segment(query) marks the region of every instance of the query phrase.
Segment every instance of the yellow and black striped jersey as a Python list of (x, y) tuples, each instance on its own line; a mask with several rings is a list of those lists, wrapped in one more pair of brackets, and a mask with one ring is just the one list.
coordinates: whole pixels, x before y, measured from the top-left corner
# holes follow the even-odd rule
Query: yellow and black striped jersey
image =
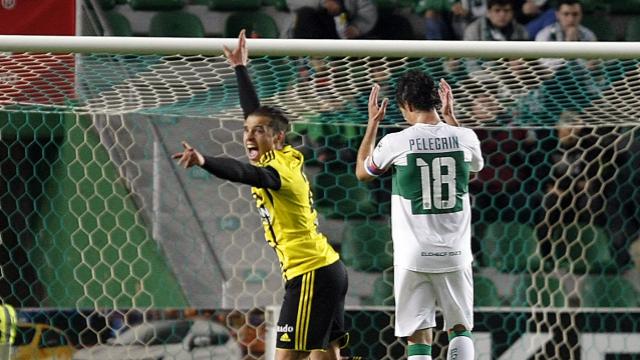
[(281, 180), (280, 190), (252, 187), (252, 193), (261, 216), (267, 242), (275, 249), (280, 262), (284, 279), (288, 280), (307, 272), (333, 263), (339, 259), (338, 253), (332, 248), (327, 239), (317, 228), (317, 213), (313, 207), (312, 195), (309, 183), (303, 172), (304, 157), (301, 153), (289, 145), (282, 149), (270, 151), (262, 156), (257, 166), (264, 167), (270, 166), (277, 171)]

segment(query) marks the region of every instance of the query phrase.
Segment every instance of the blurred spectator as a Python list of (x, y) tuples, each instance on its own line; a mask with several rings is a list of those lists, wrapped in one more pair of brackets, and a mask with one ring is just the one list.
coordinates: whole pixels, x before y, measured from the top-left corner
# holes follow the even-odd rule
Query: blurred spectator
[(518, 0), (516, 7), (516, 21), (524, 25), (528, 31), (530, 39), (534, 39), (539, 31), (546, 26), (556, 22), (555, 14), (555, 10), (551, 4), (551, 1), (545, 0)]
[(367, 38), (390, 40), (416, 40), (417, 38), (412, 24), (408, 17), (403, 14), (400, 10), (396, 11), (396, 9), (383, 7), (384, 8), (378, 8), (378, 17), (374, 28), (367, 36)]
[(458, 40), (463, 38), (465, 28), (474, 20), (485, 15), (487, 6), (487, 0), (456, 0), (452, 1), (446, 0), (420, 0), (416, 8), (416, 12), (423, 15), (425, 19), (425, 38), (429, 40)]
[(640, 237), (633, 242), (632, 242), (630, 246), (628, 251), (631, 259), (633, 263), (633, 267), (625, 272), (624, 277), (631, 283), (632, 283), (636, 291), (640, 292)]
[(541, 15), (550, 8), (548, 0), (517, 0), (516, 4), (515, 13), (515, 17), (518, 22), (525, 25), (531, 21), (535, 19)]
[(374, 27), (378, 17), (376, 6), (369, 0), (287, 0), (288, 8), (296, 14), (294, 23), (289, 31), (289, 38), (324, 39), (345, 39), (366, 38)]
[(467, 26), (464, 33), (464, 40), (501, 41), (528, 40), (529, 38), (525, 27), (514, 20), (513, 0), (489, 0), (487, 4), (487, 10), (486, 15), (477, 19)]
[(245, 354), (245, 360), (253, 359), (257, 359), (264, 355), (266, 348), (265, 344), (266, 332), (266, 326), (264, 313), (256, 308), (247, 313), (243, 323), (238, 331), (238, 341), (242, 347)]
[(558, 139), (558, 150), (551, 155), (552, 165), (550, 181), (547, 185), (544, 206), (548, 225), (561, 224), (568, 225), (574, 223), (595, 223), (602, 226), (605, 220), (601, 211), (604, 207), (604, 200), (595, 183), (599, 176), (600, 164), (597, 160), (603, 150), (602, 144), (598, 142), (599, 137), (594, 128), (587, 128), (580, 124), (574, 112), (563, 112), (556, 128)]
[(563, 112), (556, 128), (558, 139), (558, 150), (551, 154), (552, 167), (542, 203), (540, 217), (539, 235), (542, 240), (541, 247), (543, 254), (561, 254), (570, 244), (564, 242), (556, 243), (550, 235), (560, 233), (567, 226), (576, 224), (583, 225), (593, 225), (606, 230), (610, 216), (617, 211), (612, 200), (616, 192), (615, 177), (618, 170), (627, 159), (625, 152), (620, 149), (622, 138), (613, 127), (586, 127), (575, 112)]
[(581, 24), (583, 14), (580, 0), (559, 0), (555, 11), (556, 21), (552, 24), (545, 27), (539, 31), (535, 38), (536, 41), (598, 41), (595, 35), (592, 31)]

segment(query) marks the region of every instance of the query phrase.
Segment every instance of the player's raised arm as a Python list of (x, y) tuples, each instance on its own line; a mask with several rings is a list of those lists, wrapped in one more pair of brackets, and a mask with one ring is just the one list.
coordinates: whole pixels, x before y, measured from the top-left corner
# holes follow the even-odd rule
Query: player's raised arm
[(248, 50), (246, 40), (245, 30), (243, 28), (238, 37), (238, 44), (236, 48), (232, 50), (225, 46), (223, 46), (223, 51), (230, 65), (234, 68), (239, 89), (239, 93), (240, 103), (245, 119), (253, 112), (260, 107), (260, 102), (256, 91), (249, 75), (246, 67), (248, 63)]
[(442, 105), (442, 113), (445, 123), (449, 124), (449, 125), (458, 127), (460, 125), (455, 115), (454, 108), (454, 100), (452, 91), (450, 86), (444, 79), (440, 79), (440, 85), (438, 91), (439, 95)]
[(366, 131), (358, 151), (356, 169), (356, 176), (361, 181), (370, 181), (376, 178), (367, 171), (367, 161), (371, 161), (370, 158), (374, 148), (377, 131), (379, 124), (385, 116), (388, 99), (385, 98), (379, 106), (378, 103), (378, 97), (380, 89), (379, 85), (375, 84), (371, 91), (368, 104), (368, 122)]
[(245, 29), (242, 29), (239, 34), (238, 39), (238, 44), (236, 48), (232, 50), (226, 46), (223, 45), (223, 51), (227, 60), (231, 66), (235, 68), (240, 65), (246, 66), (248, 62), (248, 51), (246, 45), (246, 40)]
[(172, 159), (178, 160), (178, 165), (185, 168), (189, 168), (195, 165), (199, 166), (208, 172), (222, 179), (242, 183), (247, 185), (278, 190), (281, 186), (281, 181), (278, 173), (272, 167), (257, 167), (250, 164), (243, 163), (237, 160), (226, 157), (215, 157), (207, 156), (202, 154), (186, 142), (182, 141), (182, 145), (184, 149), (183, 152), (173, 154)]

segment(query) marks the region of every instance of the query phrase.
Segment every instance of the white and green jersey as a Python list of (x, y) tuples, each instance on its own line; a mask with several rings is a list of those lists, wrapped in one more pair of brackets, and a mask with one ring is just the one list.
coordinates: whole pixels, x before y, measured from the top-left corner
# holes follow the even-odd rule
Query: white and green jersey
[(451, 126), (441, 122), (436, 125), (416, 124), (402, 131), (384, 136), (377, 145), (373, 153), (365, 162), (365, 167), (370, 175), (379, 176), (393, 166), (391, 211), (392, 217), (392, 235), (394, 247), (394, 265), (419, 272), (448, 272), (458, 270), (472, 262), (471, 243), (471, 211), (468, 187), (470, 172), (478, 172), (483, 166), (479, 140), (471, 129)]

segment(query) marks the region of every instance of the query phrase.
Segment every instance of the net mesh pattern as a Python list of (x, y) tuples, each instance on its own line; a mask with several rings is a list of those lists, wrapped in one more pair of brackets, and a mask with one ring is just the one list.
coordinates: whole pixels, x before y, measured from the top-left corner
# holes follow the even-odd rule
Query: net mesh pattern
[[(168, 358), (186, 356), (179, 351), (226, 352), (230, 358), (264, 359), (268, 306), (280, 304), (283, 283), (274, 253), (266, 244), (248, 187), (217, 179), (200, 168), (180, 169), (170, 158), (185, 141), (207, 154), (246, 159), (242, 141), (242, 117), (233, 70), (222, 57), (94, 54), (3, 54), (0, 60), (0, 121), (2, 240), (0, 245), (1, 295), (4, 303), (18, 307), (21, 323), (18, 339), (26, 344), (31, 333), (26, 323), (47, 323), (63, 332), (56, 338), (80, 358), (123, 358), (106, 340), (119, 334), (145, 344), (147, 354), (157, 350)], [(477, 347), (479, 358), (588, 358), (602, 353), (591, 333), (631, 333), (639, 331), (640, 269), (634, 268), (632, 258), (640, 220), (640, 133), (638, 122), (640, 75), (637, 60), (496, 59), (309, 57), (253, 57), (248, 67), (262, 103), (283, 108), (294, 122), (287, 141), (304, 153), (322, 229), (349, 269), (348, 319), (353, 345), (344, 354), (372, 359), (404, 359), (405, 343), (393, 336), (392, 248), (389, 224), (391, 179), (388, 174), (368, 184), (355, 179), (355, 155), (367, 121), (367, 101), (372, 84), (380, 83), (382, 96), (392, 99), (379, 136), (401, 130), (404, 125), (392, 91), (400, 74), (417, 68), (452, 84), (458, 119), (480, 137), (486, 167), (471, 180)], [(634, 339), (619, 341), (607, 334), (608, 354), (639, 353)], [(444, 358), (447, 339), (438, 335), (433, 358)], [(210, 330), (195, 346), (190, 336), (201, 326)], [(122, 331), (140, 324), (157, 330), (147, 338), (143, 329)], [(94, 344), (107, 344), (103, 354)]]

